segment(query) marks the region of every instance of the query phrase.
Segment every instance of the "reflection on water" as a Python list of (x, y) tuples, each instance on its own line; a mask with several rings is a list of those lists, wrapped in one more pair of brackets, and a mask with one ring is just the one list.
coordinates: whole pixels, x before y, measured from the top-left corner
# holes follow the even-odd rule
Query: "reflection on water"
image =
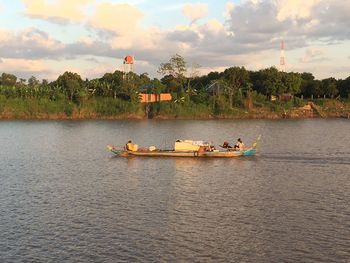
[[(223, 262), (348, 262), (350, 257), (350, 182), (349, 177), (350, 161), (350, 128), (348, 120), (252, 121), (134, 121), (38, 122), (0, 122), (0, 232), (0, 262), (162, 262), (167, 261), (194, 262), (198, 261)], [(218, 145), (224, 140), (234, 141), (241, 136), (248, 145), (262, 134), (262, 147), (258, 156), (246, 158), (222, 159), (160, 158), (129, 158), (115, 157), (104, 149), (107, 143), (123, 145), (130, 137), (140, 145), (152, 145), (172, 147), (172, 142), (179, 138), (209, 140)]]

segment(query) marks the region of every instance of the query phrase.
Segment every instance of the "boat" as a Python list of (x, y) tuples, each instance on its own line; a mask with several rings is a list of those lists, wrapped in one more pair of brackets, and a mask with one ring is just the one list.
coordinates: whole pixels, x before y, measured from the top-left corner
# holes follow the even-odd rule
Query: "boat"
[[(256, 154), (258, 146), (260, 139), (260, 135), (257, 140), (252, 144), (252, 146), (243, 150), (237, 150), (225, 149), (217, 150), (212, 147), (208, 147), (209, 144), (203, 143), (203, 145), (197, 144), (192, 144), (193, 148), (189, 149), (185, 147), (180, 147), (189, 142), (193, 142), (194, 141), (187, 140), (183, 141), (179, 140), (175, 143), (175, 149), (167, 150), (157, 149), (153, 146), (146, 148), (140, 148), (136, 147), (136, 150), (126, 150), (126, 147), (123, 147), (111, 145), (107, 145), (107, 149), (111, 151), (115, 155), (123, 157), (137, 156), (150, 157), (189, 157), (220, 158), (228, 158), (246, 156), (252, 156)], [(177, 143), (181, 146), (177, 148)], [(200, 147), (193, 147), (197, 145)]]

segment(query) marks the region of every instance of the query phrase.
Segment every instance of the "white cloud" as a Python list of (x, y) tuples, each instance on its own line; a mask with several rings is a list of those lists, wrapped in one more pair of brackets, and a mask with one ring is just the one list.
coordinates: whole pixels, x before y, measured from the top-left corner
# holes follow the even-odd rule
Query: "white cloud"
[(235, 8), (235, 4), (232, 2), (227, 2), (225, 6), (224, 14), (223, 14), (226, 19), (229, 19), (230, 18), (230, 14), (233, 10)]
[(200, 19), (204, 17), (208, 14), (208, 5), (206, 4), (200, 3), (196, 3), (194, 4), (185, 4), (182, 9), (183, 14), (191, 20), (191, 23), (193, 23)]
[(15, 70), (13, 69), (20, 70), (26, 70), (34, 72), (37, 72), (46, 70), (47, 66), (42, 60), (37, 60), (17, 59), (7, 59), (3, 58), (2, 60), (3, 64), (1, 66), (4, 68), (2, 69), (11, 70)]
[(73, 22), (80, 22), (86, 18), (86, 12), (85, 7), (90, 4), (95, 2), (95, 0), (61, 0), (57, 1), (35, 0), (21, 0), (26, 8), (25, 14), (30, 17), (43, 19), (58, 23)]
[(278, 12), (277, 14), (277, 18), (279, 21), (283, 21), (289, 18), (294, 19), (300, 19), (309, 18), (311, 15), (311, 13), (316, 5), (322, 1), (323, 0), (306, 0), (308, 1), (302, 0), (276, 0)]
[(0, 56), (7, 58), (18, 58), (33, 59), (46, 57), (50, 57), (64, 48), (64, 45), (60, 42), (50, 37), (46, 32), (33, 28), (27, 28), (19, 32), (6, 31), (4, 30), (0, 31)]
[(143, 13), (136, 8), (130, 5), (126, 4), (121, 4), (101, 3), (96, 6), (96, 10), (94, 14), (89, 19), (89, 24), (93, 27), (98, 29), (107, 30), (114, 32), (118, 34), (128, 34), (137, 28), (137, 23), (144, 17)]
[(209, 31), (215, 33), (219, 33), (221, 31), (225, 30), (223, 24), (217, 20), (215, 19), (211, 19), (213, 20), (209, 20), (206, 25)]
[(3, 72), (15, 74), (17, 77), (21, 77), (28, 78), (33, 75), (39, 78), (45, 78), (51, 74), (51, 72), (47, 69), (49, 68), (47, 64), (41, 60), (21, 59), (14, 59), (2, 58), (2, 60), (0, 64), (0, 72)]
[[(31, 28), (14, 33), (6, 30), (0, 32), (0, 57), (7, 59), (53, 59), (66, 62), (68, 57), (77, 62), (73, 68), (79, 69), (79, 63), (89, 63), (84, 56), (99, 58), (101, 69), (108, 70), (113, 63), (101, 60), (107, 58), (117, 62), (128, 54), (136, 55), (137, 61), (136, 70), (154, 72), (159, 63), (167, 61), (172, 54), (179, 53), (190, 62), (196, 62), (210, 69), (222, 69), (228, 66), (236, 65), (256, 69), (278, 63), (280, 38), (284, 39), (288, 48), (286, 55), (291, 62), (288, 52), (302, 48), (303, 53), (294, 56), (294, 60), (306, 67), (310, 67), (319, 61), (333, 55), (330, 49), (316, 49), (312, 47), (315, 42), (320, 46), (329, 46), (329, 43), (341, 43), (350, 39), (350, 1), (334, 0), (330, 1), (324, 0), (244, 0), (239, 3), (227, 2), (225, 8), (224, 23), (220, 22), (220, 18), (207, 21), (199, 20), (208, 14), (208, 5), (203, 3), (187, 4), (181, 7), (176, 4), (177, 12), (181, 12), (191, 20), (191, 24), (181, 25), (165, 30), (160, 28), (142, 26), (142, 20), (147, 14), (131, 4), (118, 4), (114, 1), (80, 0), (75, 1), (71, 0), (22, 0), (25, 4), (25, 14), (30, 17), (56, 23), (64, 30), (67, 22), (75, 23), (86, 28), (91, 35), (81, 37), (79, 41), (65, 45), (51, 33)], [(82, 74), (90, 71), (99, 74), (95, 64), (88, 67), (80, 66)], [(270, 56), (276, 56), (273, 63)], [(348, 62), (346, 55), (344, 60)]]
[(324, 61), (328, 59), (326, 56), (326, 52), (324, 49), (316, 48), (307, 48), (305, 52), (305, 54), (300, 60), (300, 62), (304, 63), (317, 62)]

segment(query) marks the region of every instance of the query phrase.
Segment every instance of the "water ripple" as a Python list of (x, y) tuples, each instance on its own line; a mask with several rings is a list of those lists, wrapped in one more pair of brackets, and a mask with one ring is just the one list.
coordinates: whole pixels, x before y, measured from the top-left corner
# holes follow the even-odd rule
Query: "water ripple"
[[(330, 123), (317, 120), (297, 122), (234, 122), (230, 121), (194, 122), (45, 122), (36, 123), (18, 122), (0, 122), (0, 225), (0, 262), (8, 262), (350, 262), (350, 184), (349, 175), (350, 153), (350, 140), (340, 140), (349, 134), (348, 123), (334, 121)], [(162, 137), (170, 141), (175, 137), (229, 138), (233, 130), (237, 134), (245, 134), (246, 141), (252, 140), (260, 133), (265, 141), (257, 157), (225, 160), (179, 159), (115, 158), (105, 151), (104, 146), (121, 138), (137, 138), (146, 144), (152, 144)]]

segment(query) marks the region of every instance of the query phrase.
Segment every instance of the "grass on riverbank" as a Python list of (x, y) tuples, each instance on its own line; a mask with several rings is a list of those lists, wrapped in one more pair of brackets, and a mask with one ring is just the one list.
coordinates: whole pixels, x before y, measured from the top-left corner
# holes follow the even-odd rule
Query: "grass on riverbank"
[[(53, 101), (46, 98), (33, 98), (29, 99), (17, 98), (7, 98), (0, 95), (0, 119), (130, 119), (128, 118), (137, 119), (147, 118), (146, 110), (146, 106), (138, 103), (131, 103), (120, 99), (106, 98), (95, 98), (90, 100), (84, 101), (78, 105), (64, 99)], [(224, 104), (219, 104), (212, 100), (208, 104), (189, 102), (180, 103), (166, 102), (149, 105), (149, 116), (160, 119), (196, 119), (229, 118), (241, 119), (252, 118), (272, 119), (281, 118), (304, 118), (318, 116), (311, 110), (304, 110), (303, 106), (309, 102), (297, 98), (288, 102), (273, 102), (261, 100), (255, 100), (249, 110), (244, 106), (232, 108)], [(348, 116), (350, 112), (350, 101), (344, 101), (325, 99), (312, 101), (321, 109), (324, 117), (333, 117)]]

